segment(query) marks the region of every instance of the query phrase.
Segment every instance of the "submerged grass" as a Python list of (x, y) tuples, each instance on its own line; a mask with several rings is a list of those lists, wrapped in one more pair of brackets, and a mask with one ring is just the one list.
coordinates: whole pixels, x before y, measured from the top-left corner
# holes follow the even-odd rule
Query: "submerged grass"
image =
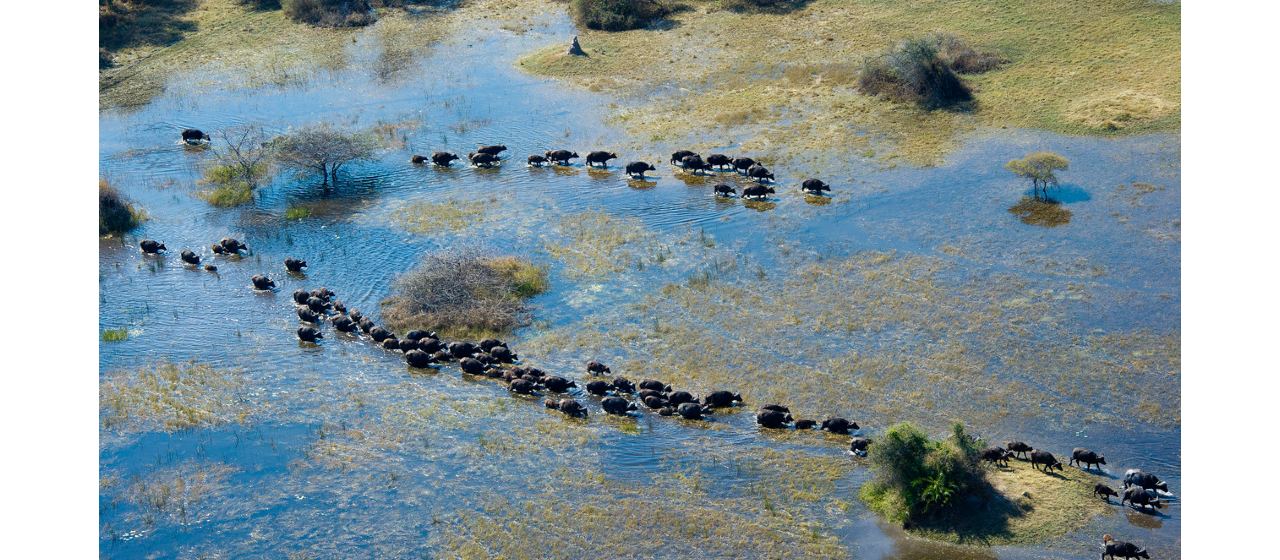
[(561, 218), (557, 227), (560, 237), (546, 241), (544, 248), (550, 255), (563, 263), (567, 274), (572, 278), (601, 278), (626, 270), (634, 262), (638, 262), (649, 248), (646, 242), (652, 240), (652, 235), (638, 219), (616, 217), (601, 211), (589, 211), (568, 215)]
[(425, 234), (458, 230), (483, 221), (485, 216), (497, 199), (477, 201), (465, 201), (451, 198), (441, 202), (418, 201), (409, 204), (397, 211), (392, 218), (397, 225), (414, 233)]
[(106, 329), (101, 332), (101, 340), (105, 342), (120, 342), (128, 339), (128, 333), (127, 329), (122, 327), (118, 329)]
[(192, 361), (187, 363), (162, 362), (133, 370), (119, 370), (105, 373), (99, 383), (100, 429), (120, 431), (143, 430), (155, 428), (171, 431), (236, 422), (244, 423), (260, 411), (247, 400), (247, 386), (242, 373), (236, 370), (221, 370), (205, 364)]
[(211, 188), (197, 191), (196, 195), (212, 206), (223, 207), (232, 207), (244, 205), (252, 202), (254, 195), (254, 189), (250, 184), (242, 182), (236, 182), (228, 184), (219, 184)]

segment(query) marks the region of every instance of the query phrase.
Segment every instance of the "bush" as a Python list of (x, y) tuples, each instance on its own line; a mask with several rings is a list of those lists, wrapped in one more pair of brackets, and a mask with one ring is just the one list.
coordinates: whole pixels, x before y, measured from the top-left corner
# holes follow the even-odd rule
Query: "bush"
[(725, 9), (740, 13), (756, 13), (781, 14), (790, 12), (803, 6), (807, 2), (804, 0), (723, 0), (721, 4)]
[(935, 44), (939, 53), (950, 65), (954, 71), (965, 74), (974, 74), (983, 73), (994, 69), (1009, 61), (993, 51), (977, 51), (967, 45), (964, 40), (954, 33), (938, 32), (927, 37)]
[(390, 328), (401, 331), (413, 329), (435, 330), (457, 338), (473, 338), (506, 332), (529, 323), (530, 314), (524, 298), (544, 292), (548, 287), (546, 269), (515, 257), (492, 257), (483, 251), (474, 249), (451, 249), (428, 255), (420, 266), (398, 278), (394, 283), (395, 294), (383, 302), (382, 318)]
[(221, 184), (211, 189), (201, 191), (198, 196), (212, 206), (229, 207), (243, 205), (252, 201), (254, 191), (252, 186), (244, 182), (234, 182), (226, 184)]
[(281, 4), (285, 15), (294, 21), (322, 27), (358, 27), (372, 24), (375, 20), (370, 3), (366, 0), (282, 0)]
[(646, 26), (653, 20), (668, 14), (671, 10), (653, 0), (571, 0), (570, 12), (577, 24), (592, 29), (611, 31), (620, 31), (634, 29)]
[(914, 102), (928, 109), (943, 107), (971, 100), (972, 95), (968, 87), (956, 76), (948, 59), (940, 55), (936, 36), (919, 36), (903, 40), (891, 52), (864, 60), (859, 77), (859, 87), (866, 93), (882, 96), (895, 101)]
[(957, 498), (976, 491), (985, 486), (985, 474), (980, 465), (978, 455), (983, 443), (969, 437), (959, 422), (953, 424), (951, 437), (940, 441), (931, 441), (924, 432), (908, 423), (899, 424), (891, 428), (886, 435), (868, 449), (873, 473), (872, 478), (862, 486), (860, 496), (873, 509), (896, 521), (906, 521), (916, 516), (931, 514), (958, 502)]
[(147, 219), (144, 212), (135, 208), (128, 200), (106, 181), (99, 179), (99, 229), (100, 235), (125, 232), (135, 228)]

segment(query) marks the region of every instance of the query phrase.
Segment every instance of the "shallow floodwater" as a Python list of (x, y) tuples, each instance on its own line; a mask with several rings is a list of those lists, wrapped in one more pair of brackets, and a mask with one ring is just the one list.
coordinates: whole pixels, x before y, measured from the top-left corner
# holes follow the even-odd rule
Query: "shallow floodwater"
[[(152, 220), (123, 238), (100, 241), (100, 325), (129, 330), (125, 342), (100, 342), (100, 377), (158, 362), (195, 360), (243, 376), (204, 395), (237, 406), (239, 419), (169, 432), (130, 421), (101, 430), (101, 557), (436, 557), (460, 550), (520, 554), (497, 546), (492, 525), (512, 534), (531, 529), (558, 535), (546, 555), (571, 557), (590, 549), (591, 528), (552, 526), (542, 512), (597, 510), (638, 517), (635, 503), (669, 504), (674, 525), (694, 527), (699, 511), (772, 534), (783, 557), (819, 541), (855, 558), (1070, 557), (1098, 554), (1102, 532), (1145, 544), (1160, 558), (1180, 557), (1180, 511), (1177, 502), (1153, 516), (1118, 508), (1046, 547), (963, 549), (911, 539), (879, 521), (855, 499), (867, 464), (847, 454), (843, 438), (764, 434), (753, 424), (750, 405), (701, 424), (646, 415), (632, 420), (605, 417), (596, 399), (576, 395), (592, 409), (587, 421), (564, 419), (534, 399), (512, 398), (496, 381), (465, 378), (452, 366), (429, 374), (409, 370), (397, 354), (328, 329), (321, 345), (299, 344), (290, 292), (324, 286), (374, 319), (394, 280), (432, 249), (467, 244), (530, 257), (550, 267), (552, 290), (533, 299), (535, 322), (508, 339), (526, 363), (581, 379), (580, 363), (595, 356), (526, 348), (522, 343), (609, 318), (729, 257), (745, 269), (784, 274), (797, 257), (821, 262), (869, 250), (923, 256), (949, 263), (938, 284), (1009, 275), (1035, 288), (1086, 295), (1063, 303), (1056, 321), (1081, 332), (1180, 331), (1180, 150), (1176, 134), (1098, 140), (1006, 129), (978, 133), (939, 167), (919, 169), (778, 169), (778, 192), (767, 205), (711, 197), (710, 185), (719, 180), (684, 175), (665, 163), (675, 145), (643, 146), (605, 119), (615, 108), (608, 97), (523, 74), (512, 64), (521, 54), (574, 35), (563, 13), (519, 36), (486, 24), (437, 46), (416, 68), (387, 79), (356, 65), (293, 88), (193, 92), (182, 76), (149, 105), (129, 111), (105, 110), (100, 115), (100, 173), (146, 209)], [(336, 186), (324, 190), (314, 179), (283, 174), (248, 207), (217, 209), (190, 194), (209, 155), (176, 142), (180, 128), (212, 130), (259, 121), (273, 133), (319, 121), (356, 129), (394, 123), (397, 142), (375, 161), (347, 169)], [(994, 441), (1018, 438), (1062, 454), (1080, 445), (1104, 452), (1113, 488), (1126, 468), (1143, 468), (1180, 489), (1180, 430), (1175, 422), (1149, 423), (1116, 412), (1090, 422), (1049, 411), (1037, 415), (966, 418), (973, 431)], [(658, 264), (584, 277), (545, 248), (563, 242), (562, 219), (596, 212), (637, 222), (647, 241), (632, 243), (663, 258)], [(1072, 162), (1054, 196), (1072, 213), (1069, 223), (1049, 229), (1025, 224), (1007, 210), (1024, 197), (1002, 163), (1041, 149), (1061, 153)], [(395, 222), (407, 203), (452, 199), (487, 202), (483, 221), (462, 229), (414, 235)], [(617, 151), (621, 157), (607, 170), (526, 168), (523, 156), (556, 148)], [(687, 545), (664, 533), (634, 539), (674, 539), (644, 555), (730, 556), (736, 548), (712, 526), (683, 532)], [(501, 169), (409, 165), (409, 155), (444, 150), (465, 154), (479, 144), (507, 144)], [(751, 509), (788, 489), (820, 498), (776, 499), (783, 511), (803, 514), (807, 534), (791, 534)], [(207, 248), (223, 236), (245, 240), (253, 254), (234, 258), (214, 257)], [(805, 176), (822, 177), (834, 186), (828, 198), (803, 197), (794, 186)], [(648, 182), (628, 180), (620, 165), (642, 158), (660, 168)], [(219, 267), (216, 274), (183, 265), (177, 254), (188, 247)], [(143, 257), (136, 247), (140, 238), (161, 239), (172, 253)], [(247, 279), (258, 273), (272, 275), (278, 290), (257, 293)], [(1164, 385), (1151, 383), (1143, 390), (1177, 397), (1177, 369)], [(368, 60), (373, 39), (353, 42), (351, 60)], [(880, 434), (889, 422), (858, 416), (865, 434)], [(306, 274), (284, 273), (286, 256), (308, 261)], [(792, 470), (817, 466), (836, 475), (807, 479)], [(312, 211), (305, 219), (284, 219), (295, 204)], [(605, 493), (626, 494), (632, 502), (610, 503)], [(831, 353), (855, 350), (823, 338)], [(1134, 182), (1152, 185), (1138, 196)]]

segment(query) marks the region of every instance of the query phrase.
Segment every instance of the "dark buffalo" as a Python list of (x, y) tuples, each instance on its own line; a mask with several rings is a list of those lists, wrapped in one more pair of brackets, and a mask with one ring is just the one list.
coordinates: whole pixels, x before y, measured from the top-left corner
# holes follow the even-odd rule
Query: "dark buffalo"
[(181, 260), (186, 263), (194, 265), (199, 265), (200, 257), (191, 251), (184, 249), (180, 255)]
[(215, 272), (217, 271), (217, 267), (215, 265), (211, 264), (205, 264), (203, 268), (207, 271), (210, 272)]
[(654, 397), (667, 401), (667, 394), (661, 391), (650, 389), (641, 389), (637, 394), (638, 397), (643, 400), (649, 397)]
[(360, 328), (364, 333), (369, 334), (375, 329), (378, 328), (368, 317), (362, 317), (357, 323)]
[(782, 405), (770, 404), (766, 404), (761, 407), (761, 410), (767, 410), (781, 412), (786, 414), (790, 414), (790, 411), (788, 407)]
[(236, 254), (242, 251), (249, 251), (247, 245), (234, 238), (222, 238), (219, 243), (226, 254)]
[(495, 156), (501, 152), (507, 149), (505, 145), (489, 145), (487, 146), (481, 146), (477, 148), (477, 153), (486, 154)]
[(634, 393), (636, 389), (635, 385), (630, 381), (627, 378), (619, 376), (614, 378), (612, 381), (614, 388), (621, 392)]
[(1149, 559), (1150, 557), (1146, 549), (1141, 549), (1136, 545), (1132, 543), (1120, 541), (1109, 541), (1105, 543), (1105, 550), (1102, 554), (1101, 558), (1105, 558), (1109, 557), (1113, 560), (1117, 557), (1126, 559), (1135, 558)]
[(1092, 494), (1095, 496), (1099, 496), (1105, 501), (1109, 502), (1110, 496), (1117, 496), (1121, 495), (1103, 483), (1096, 483)]
[(606, 381), (600, 380), (595, 380), (587, 383), (585, 387), (588, 393), (593, 395), (602, 396), (606, 395), (612, 388), (612, 384)]
[(638, 410), (638, 407), (634, 404), (621, 397), (612, 396), (604, 398), (601, 402), (602, 407), (606, 413), (617, 415), (625, 415), (629, 412)]
[(155, 254), (161, 251), (167, 251), (167, 249), (163, 243), (148, 239), (144, 239), (140, 241), (140, 247), (143, 253), (151, 254)]
[(419, 348), (417, 341), (412, 339), (398, 339), (398, 348), (403, 352), (407, 352), (413, 350), (418, 350)]
[(498, 363), (496, 359), (488, 352), (480, 352), (473, 355), (472, 358), (481, 363), (486, 365), (490, 365)]
[(811, 178), (809, 179), (805, 179), (802, 183), (801, 188), (803, 192), (811, 194), (819, 194), (823, 191), (831, 191), (830, 187), (821, 180)]
[(490, 154), (476, 153), (473, 152), (468, 155), (470, 161), (473, 166), (489, 168), (500, 161), (498, 157)]
[(748, 169), (757, 164), (757, 162), (751, 158), (747, 157), (740, 157), (732, 159), (732, 164), (735, 170), (740, 173), (745, 173), (747, 169)]
[(297, 329), (297, 337), (304, 342), (316, 342), (316, 340), (324, 338), (319, 330), (311, 327), (301, 327)]
[(735, 393), (728, 391), (714, 391), (703, 398), (703, 404), (716, 408), (729, 407), (733, 406), (733, 402), (743, 402), (741, 394)]
[(1106, 462), (1104, 457), (1090, 450), (1083, 448), (1073, 448), (1072, 457), (1069, 461), (1069, 465), (1073, 464), (1082, 465), (1086, 468), (1089, 468), (1089, 465), (1105, 465)]
[(198, 129), (187, 128), (181, 131), (181, 137), (184, 142), (188, 144), (198, 144), (202, 142), (210, 140), (210, 136)]
[(275, 287), (274, 281), (263, 275), (255, 275), (250, 279), (255, 289), (260, 290), (267, 290)]
[(211, 250), (217, 255), (221, 255), (225, 253), (225, 249), (219, 244), (216, 243), (211, 245)]
[(399, 350), (399, 340), (392, 336), (387, 338), (382, 341), (382, 348), (389, 350)]
[(514, 379), (509, 386), (509, 391), (520, 394), (531, 394), (536, 387), (532, 382), (522, 379)]
[(326, 287), (322, 287), (314, 289), (310, 292), (311, 296), (321, 299), (323, 301), (328, 302), (335, 294), (330, 290)]
[(610, 159), (617, 159), (618, 157), (616, 153), (601, 151), (593, 151), (588, 153), (585, 159), (587, 165), (590, 167), (595, 166), (592, 164), (599, 163), (603, 167), (607, 167), (607, 161)]
[(682, 165), (682, 162), (685, 157), (693, 155), (697, 155), (696, 153), (691, 151), (685, 150), (680, 150), (672, 153), (670, 163), (673, 165)]
[(286, 258), (284, 262), (287, 270), (291, 272), (299, 272), (308, 266), (306, 262), (302, 260), (293, 258)]
[(414, 340), (419, 340), (424, 338), (428, 338), (431, 336), (427, 331), (415, 329), (407, 332), (404, 336), (404, 338)]
[(338, 300), (333, 300), (331, 303), (332, 308), (339, 313), (346, 313), (347, 309), (345, 305), (340, 301)]
[(731, 167), (733, 162), (732, 158), (723, 154), (712, 154), (705, 159), (706, 163), (715, 167), (720, 170), (724, 170), (725, 167)]
[(765, 200), (769, 194), (774, 194), (776, 191), (771, 187), (760, 185), (754, 185), (744, 188), (743, 194), (743, 198), (761, 200)]
[(756, 414), (756, 420), (759, 425), (766, 428), (779, 429), (784, 428), (786, 424), (792, 421), (790, 414), (773, 410), (762, 410)]
[(527, 164), (530, 166), (541, 167), (548, 162), (548, 159), (544, 156), (534, 154), (527, 157)]
[(666, 400), (655, 396), (650, 396), (646, 397), (642, 397), (641, 400), (649, 409), (659, 409), (667, 406), (668, 404)]
[(587, 410), (581, 404), (570, 398), (564, 399), (546, 399), (544, 404), (547, 408), (556, 409), (567, 415), (587, 417)]
[(444, 350), (438, 350), (432, 354), (432, 358), (437, 362), (441, 362), (442, 363), (446, 362), (453, 361), (453, 356), (448, 352)]
[(794, 425), (797, 430), (811, 430), (817, 426), (817, 421), (810, 419), (801, 419), (795, 421)]
[(604, 364), (594, 360), (586, 362), (586, 368), (588, 373), (596, 375), (603, 375), (612, 373), (610, 368)]
[(421, 155), (411, 155), (411, 164), (423, 164), (428, 161), (428, 157)]
[(485, 351), (489, 351), (496, 347), (505, 347), (506, 343), (496, 339), (491, 338), (487, 338), (480, 341), (479, 344), (480, 348)]
[(340, 332), (353, 332), (356, 328), (356, 326), (350, 318), (346, 316), (337, 316), (332, 321), (333, 328)]
[(301, 321), (314, 324), (320, 324), (322, 321), (319, 315), (306, 307), (298, 307), (296, 313)]
[(355, 309), (351, 309), (348, 314), (353, 321), (359, 322), (364, 318), (362, 314), (359, 310)]
[(1029, 445), (1019, 441), (1006, 442), (1006, 449), (1011, 452), (1016, 454), (1020, 457), (1025, 458), (1024, 454), (1032, 452), (1033, 448)]
[(856, 454), (860, 453), (865, 455), (866, 450), (872, 442), (871, 438), (861, 437), (852, 437), (850, 443), (850, 451)]
[(493, 348), (490, 353), (496, 361), (503, 363), (511, 363), (518, 359), (518, 355), (505, 346), (499, 346)]
[(726, 197), (736, 194), (736, 190), (728, 184), (722, 183), (714, 185), (713, 190), (716, 196)]
[(1160, 490), (1165, 492), (1169, 492), (1169, 488), (1166, 482), (1160, 481), (1155, 475), (1136, 469), (1131, 469), (1126, 472), (1123, 480), (1124, 488), (1128, 488), (1132, 485), (1151, 490)]
[(694, 420), (702, 419), (704, 414), (711, 413), (712, 409), (693, 402), (686, 402), (678, 405), (677, 410), (678, 414), (685, 419)]
[(444, 152), (435, 152), (431, 157), (432, 161), (435, 165), (447, 167), (450, 165), (451, 161), (461, 159), (456, 154)]
[(424, 338), (417, 340), (418, 345), (424, 352), (435, 353), (444, 350), (445, 346), (436, 338)]
[(664, 417), (674, 416), (677, 412), (676, 408), (669, 406), (665, 406), (657, 410), (657, 415)]
[(836, 417), (824, 419), (821, 425), (821, 429), (833, 432), (839, 434), (847, 434), (850, 429), (856, 430), (859, 429), (858, 423), (849, 421), (843, 418)]
[(309, 297), (306, 303), (307, 307), (312, 311), (316, 313), (323, 313), (328, 306), (322, 299), (315, 297)]
[(292, 293), (292, 299), (297, 303), (301, 305), (306, 305), (309, 298), (311, 297), (309, 293), (304, 290), (298, 289)]
[(671, 389), (670, 385), (664, 384), (663, 382), (655, 380), (642, 380), (638, 386), (641, 389), (648, 389), (658, 391), (668, 391)]
[(579, 386), (573, 381), (557, 376), (547, 376), (542, 379), (543, 385), (549, 390), (553, 392), (560, 393), (566, 392), (570, 388), (575, 388)]
[(625, 170), (628, 175), (642, 179), (646, 178), (644, 174), (647, 171), (656, 171), (656, 167), (646, 162), (638, 161), (629, 163), (625, 166)]
[(698, 399), (693, 395), (686, 391), (677, 391), (670, 393), (667, 397), (668, 400), (674, 407), (684, 403), (697, 403)]
[(453, 342), (448, 345), (448, 351), (456, 358), (469, 357), (479, 352), (480, 350), (475, 344), (467, 342)]
[(554, 164), (563, 165), (569, 165), (569, 160), (580, 157), (576, 152), (565, 150), (551, 150), (544, 153), (545, 157)]
[(1037, 449), (1031, 452), (1030, 457), (1033, 468), (1037, 468), (1037, 465), (1044, 465), (1043, 470), (1047, 473), (1052, 468), (1056, 468), (1061, 471), (1063, 467), (1059, 461), (1049, 452)]
[(1148, 505), (1158, 509), (1164, 507), (1157, 496), (1145, 489), (1136, 486), (1124, 489), (1120, 504), (1122, 505), (1127, 501), (1133, 506), (1140, 506), (1145, 511)]
[(684, 156), (681, 161), (681, 167), (687, 170), (691, 170), (695, 173), (705, 171), (711, 171), (712, 166), (704, 161), (701, 157), (695, 154), (695, 155)]
[(383, 328), (378, 326), (373, 326), (368, 332), (371, 338), (376, 342), (380, 343), (384, 340), (393, 336), (390, 332)]
[(476, 359), (467, 357), (459, 360), (459, 366), (463, 372), (473, 375), (481, 375), (484, 371), (484, 364), (477, 360)]
[(427, 368), (433, 361), (429, 354), (420, 350), (411, 350), (405, 353), (405, 359), (409, 366), (416, 368)]
[(986, 448), (979, 452), (979, 459), (1007, 467), (1007, 461), (1013, 455), (1002, 447), (996, 446), (992, 446)]
[(746, 175), (753, 180), (762, 183), (766, 180), (773, 181), (775, 178), (774, 174), (762, 165), (756, 164), (747, 169)]

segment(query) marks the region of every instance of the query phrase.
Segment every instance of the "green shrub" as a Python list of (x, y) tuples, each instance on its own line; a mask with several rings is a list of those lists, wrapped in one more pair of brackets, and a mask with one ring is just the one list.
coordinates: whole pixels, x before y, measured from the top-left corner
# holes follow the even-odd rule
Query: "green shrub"
[(127, 329), (123, 328), (117, 329), (106, 329), (101, 332), (101, 340), (107, 342), (120, 342), (128, 339), (128, 334)]
[(144, 212), (135, 208), (128, 200), (106, 181), (99, 179), (99, 231), (100, 235), (125, 232), (135, 228), (147, 219)]
[(620, 31), (634, 29), (646, 26), (653, 20), (670, 13), (670, 9), (653, 0), (571, 0), (570, 12), (577, 24), (592, 29), (611, 31)]
[(311, 216), (311, 211), (308, 207), (295, 205), (290, 207), (286, 210), (285, 217), (287, 219), (302, 219)]
[(229, 207), (243, 205), (252, 201), (254, 190), (250, 184), (242, 182), (235, 182), (227, 184), (221, 184), (211, 189), (200, 191), (199, 196), (212, 206)]
[(366, 0), (282, 0), (281, 4), (285, 15), (294, 21), (322, 27), (357, 27), (372, 24), (375, 20), (370, 3)]
[(952, 434), (945, 440), (931, 441), (924, 432), (908, 423), (899, 424), (893, 427), (878, 441), (869, 447), (868, 455), (872, 465), (873, 476), (861, 489), (860, 496), (873, 509), (898, 522), (941, 510), (958, 502), (957, 498), (975, 491), (985, 485), (985, 475), (977, 457), (983, 443), (969, 438), (961, 424), (957, 422), (952, 426)]
[(972, 95), (968, 87), (956, 76), (948, 59), (940, 55), (937, 36), (918, 36), (903, 40), (892, 50), (879, 56), (865, 59), (859, 74), (859, 87), (863, 92), (884, 97), (895, 101), (914, 102), (930, 110), (972, 100)]

